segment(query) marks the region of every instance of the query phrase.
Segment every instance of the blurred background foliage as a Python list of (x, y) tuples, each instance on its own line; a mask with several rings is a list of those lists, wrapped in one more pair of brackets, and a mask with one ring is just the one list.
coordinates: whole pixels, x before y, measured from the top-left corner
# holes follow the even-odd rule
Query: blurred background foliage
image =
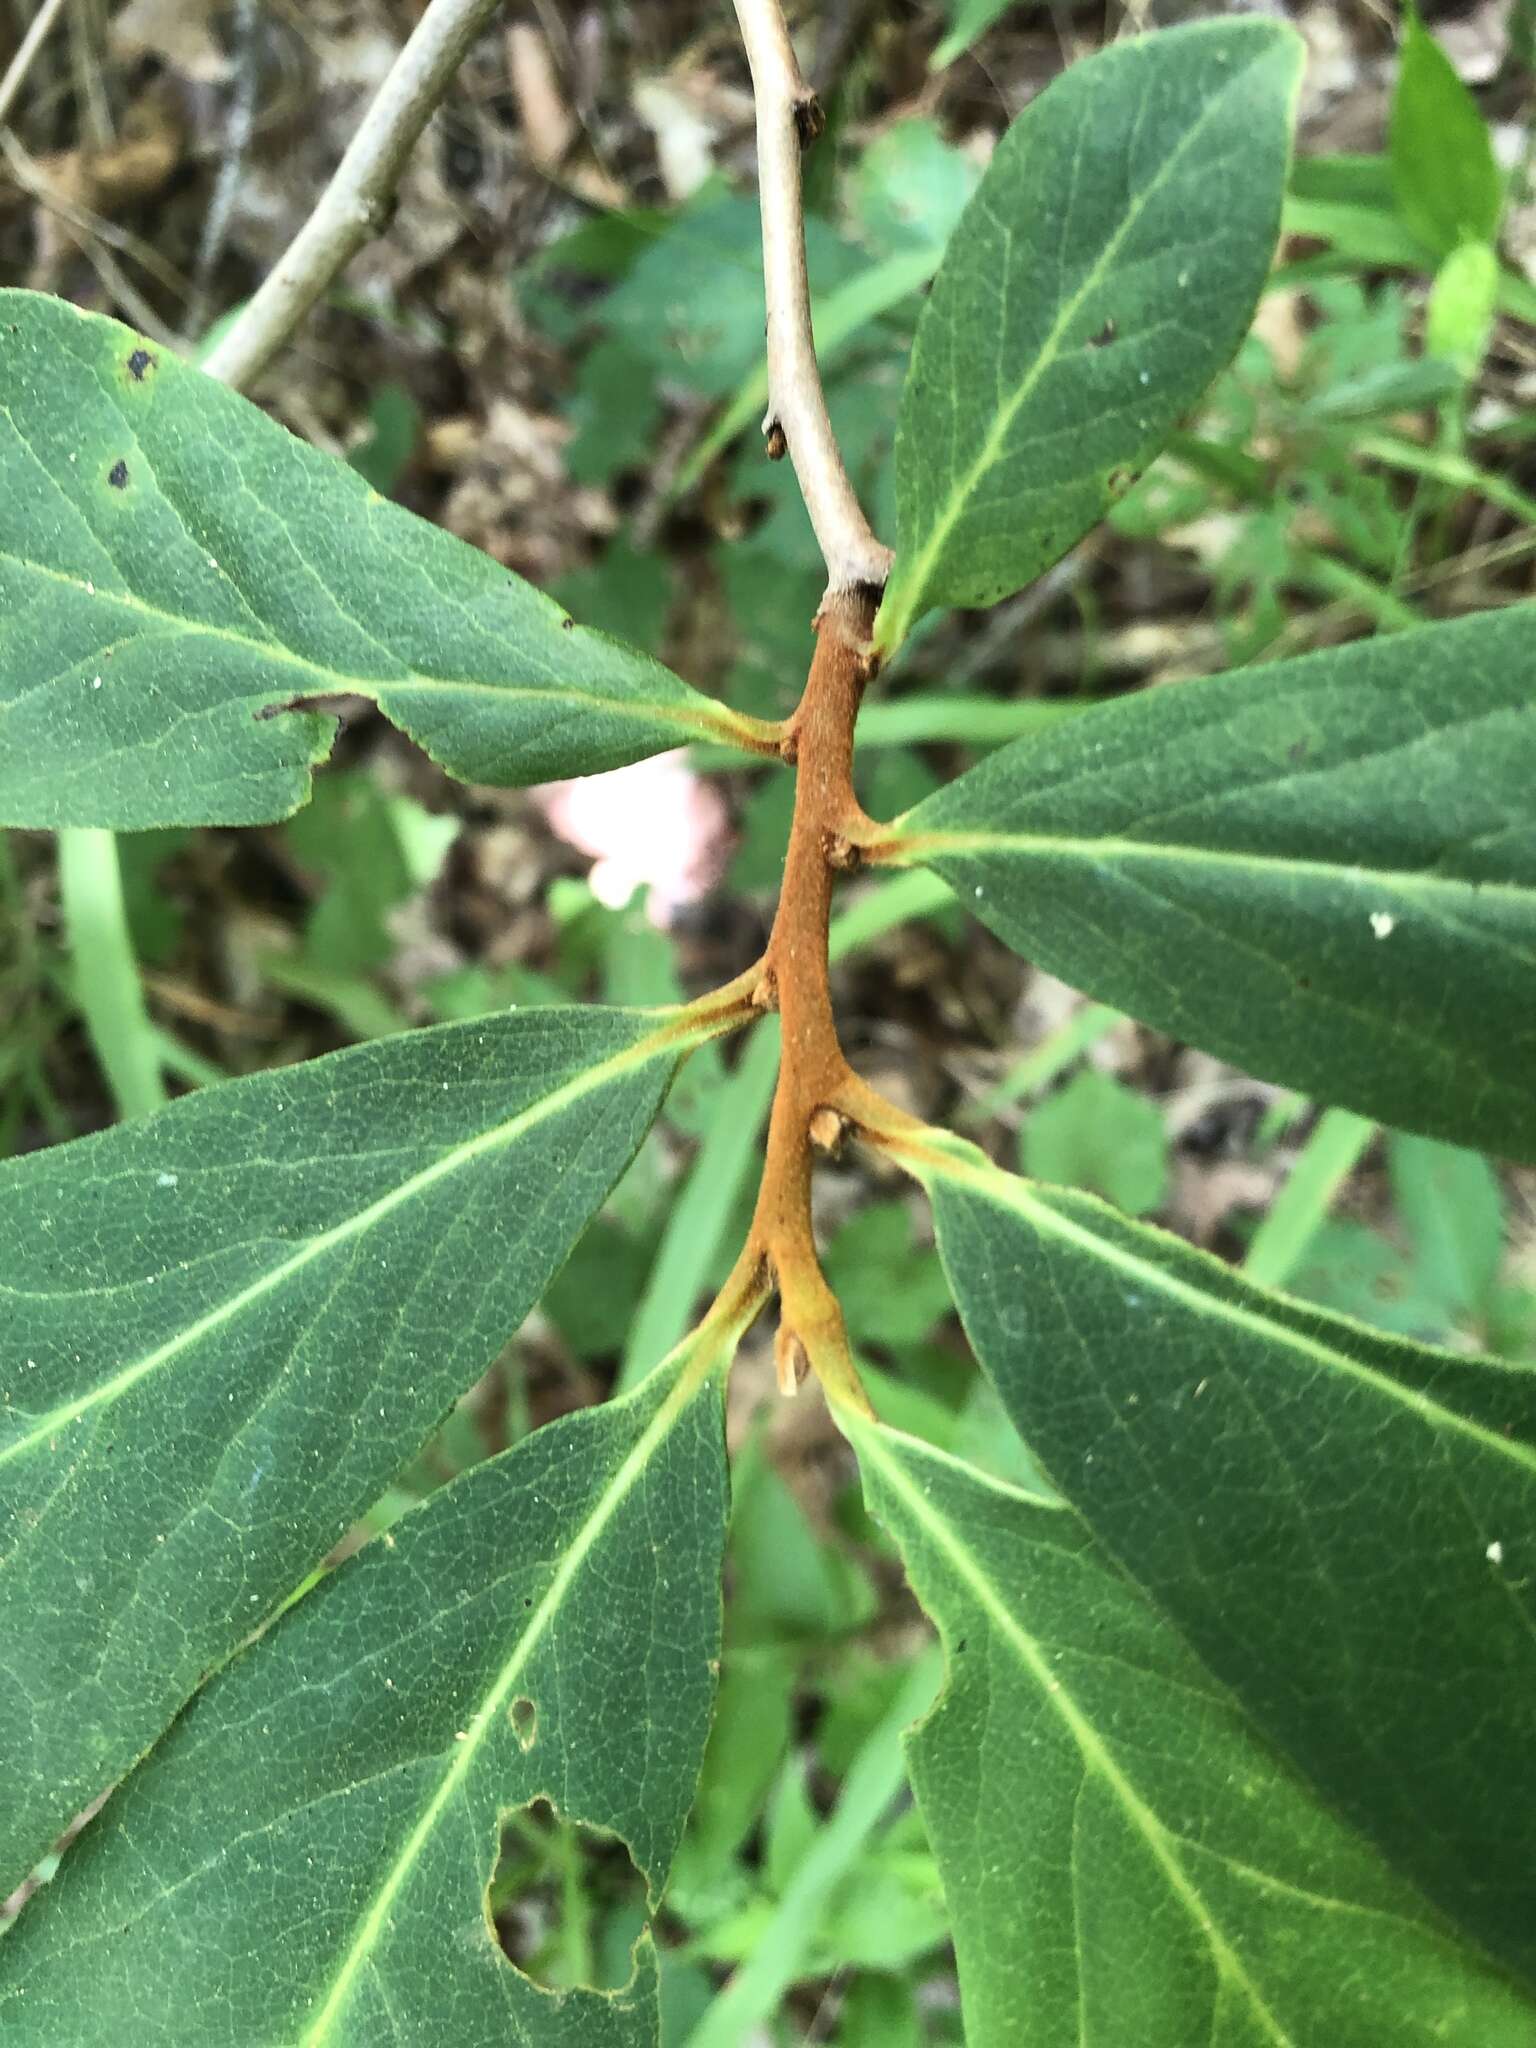
[[(788, 467), (762, 459), (762, 319), (748, 85), (727, 9), (666, 0), (560, 9), (516, 6), (483, 37), (407, 175), (392, 222), (254, 395), (297, 433), (739, 708), (778, 717), (799, 695), (822, 570)], [(873, 694), (860, 726), (859, 793), (875, 816), (893, 817), (984, 750), (1118, 693), (1530, 596), (1536, 559), (1536, 219), (1529, 124), (1536, 4), (1480, 0), (1405, 16), (1375, 0), (1312, 0), (1288, 11), (1311, 47), (1281, 256), (1252, 334), (1204, 407), (1094, 537), (996, 612), (931, 619)], [(306, 811), (273, 828), (84, 838), (61, 865), (47, 834), (0, 836), (0, 1148), (18, 1152), (89, 1131), (172, 1094), (373, 1035), (520, 1003), (676, 1001), (740, 972), (764, 940), (793, 793), (787, 775), (694, 754), (532, 794), (456, 787), (364, 707), (346, 706), (339, 750)], [(1536, 1176), (1294, 1097), (1147, 1030), (1012, 958), (923, 875), (846, 884), (834, 936), (837, 997), (851, 1054), (888, 1094), (1040, 1177), (1090, 1189), (1330, 1308), (1431, 1341), (1536, 1357)], [(777, 1404), (762, 1333), (746, 1346), (731, 1387), (735, 1479), (719, 1721), (663, 1917), (667, 2048), (798, 2042), (889, 2048), (960, 2040), (941, 1891), (903, 1773), (899, 1738), (937, 1683), (930, 1639), (817, 1399)], [(194, 355), (296, 229), (414, 15), (406, 0), (71, 0), (0, 135), (0, 275), (111, 313)], [(795, 22), (829, 125), (809, 164), (809, 264), (832, 412), (863, 499), (888, 533), (894, 407), (923, 291), (997, 134), (1065, 63), (1118, 34), (1212, 8), (835, 0)], [(697, 1055), (626, 1179), (544, 1302), (351, 1542), (488, 1452), (636, 1377), (681, 1334), (740, 1243), (773, 1076), (774, 1024)], [(1010, 1454), (949, 1307), (924, 1210), (866, 1161), (845, 1156), (817, 1187), (827, 1262), (881, 1412), (985, 1464)], [(532, 1810), (510, 1827), (492, 1901), (510, 1955), (545, 1983), (620, 1982), (641, 1902), (624, 1849)], [(33, 14), (32, 0), (0, 0), (0, 67)]]

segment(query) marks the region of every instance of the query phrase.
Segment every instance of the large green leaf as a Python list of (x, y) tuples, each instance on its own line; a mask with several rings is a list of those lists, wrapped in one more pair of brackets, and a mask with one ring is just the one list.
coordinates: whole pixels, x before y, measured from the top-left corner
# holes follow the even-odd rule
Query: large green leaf
[(937, 1135), (912, 1159), (934, 1202), (940, 1248), (971, 1343), (1040, 1464), (1102, 1542), (1272, 1739), (1428, 1898), (1503, 1960), (1536, 1979), (1536, 1825), (1523, 1763), (1536, 1751), (1536, 1369), (1426, 1349), (1272, 1296), (1183, 1242), (1129, 1222), (1092, 1198), (1015, 1180), (961, 1141)]
[(898, 646), (916, 617), (936, 604), (989, 605), (1041, 572), (1104, 515), (1233, 353), (1252, 315), (1278, 232), (1302, 47), (1292, 32), (1269, 21), (1207, 22), (1124, 42), (1073, 66), (1026, 109), (1004, 137), (954, 233), (919, 324), (901, 406), (896, 447), (898, 555), (875, 635), (883, 649)]
[(267, 821), (293, 810), (308, 793), (310, 765), (327, 751), (333, 721), (285, 706), (320, 695), (362, 694), (459, 778), (514, 785), (610, 768), (693, 738), (750, 739), (752, 722), (699, 696), (647, 655), (573, 623), (557, 605), (486, 556), (378, 496), (354, 470), (303, 445), (245, 400), (119, 325), (45, 296), (0, 291), (0, 825), (119, 827)]
[(1249, 1069), (1396, 1125), (1536, 1159), (1536, 716), (1536, 607), (1523, 606), (1230, 675), (1168, 687), (1110, 704), (994, 754), (898, 821), (896, 857), (933, 866), (1001, 937), (1062, 978)]
[(647, 1935), (622, 1993), (541, 1991), (500, 1954), (484, 1908), (503, 1814), (542, 1796), (566, 1818), (618, 1833), (658, 1900), (696, 1783), (714, 1694), (726, 1488), (719, 1374), (696, 1341), (632, 1397), (552, 1424), (436, 1495), (330, 1577), (212, 1682), (86, 1833), (4, 1943), (0, 2037), (74, 2048), (121, 2040), (135, 2048), (378, 2048), (378, 2043), (452, 2043), (454, 2048), (637, 2048), (656, 2041), (655, 1957)]
[(633, 1012), (553, 1008), (416, 1032), (195, 1094), (144, 1121), (0, 1167), (0, 1712), (6, 1767), (0, 1806), (0, 1889), (20, 1879), (75, 1814), (133, 1764), (203, 1678), (280, 1602), (354, 1517), (371, 1503), (528, 1311), (633, 1154), (689, 1040), (704, 1031)]
[(917, 1594), (942, 1629), (949, 1677), (937, 1708), (909, 1741), (913, 1781), (942, 1870), (954, 1927), (969, 2048), (1059, 2048), (1066, 2043), (1139, 2044), (1139, 2048), (1382, 2048), (1530, 2048), (1536, 2013), (1504, 1980), (1452, 1942), (1435, 1912), (1276, 1758), (1153, 1606), (1088, 1541), (1075, 1515), (987, 1479), (942, 1453), (881, 1425), (850, 1421), (870, 1502), (901, 1545)]

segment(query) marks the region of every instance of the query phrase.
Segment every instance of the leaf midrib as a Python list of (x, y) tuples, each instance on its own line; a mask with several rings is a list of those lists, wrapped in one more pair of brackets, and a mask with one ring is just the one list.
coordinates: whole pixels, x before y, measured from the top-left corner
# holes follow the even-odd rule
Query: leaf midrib
[[(441, 1817), (469, 1771), (488, 1731), (498, 1720), (522, 1672), (557, 1613), (569, 1589), (602, 1534), (633, 1489), (655, 1450), (700, 1388), (702, 1376), (688, 1365), (707, 1365), (713, 1350), (690, 1347), (678, 1355), (679, 1377), (652, 1420), (628, 1454), (562, 1556), (546, 1590), (460, 1740), (456, 1740), (440, 1782), (385, 1877), (345, 1953), (319, 2009), (305, 2027), (297, 2048), (323, 2048), (333, 2021), (345, 2011), (358, 1975), (368, 1961), (394, 1902)], [(646, 1887), (651, 1890), (651, 1875), (645, 1872)]]
[[(154, 605), (128, 589), (91, 588), (81, 579), (2, 549), (0, 558), (26, 571), (66, 587), (95, 602), (121, 606), (181, 636), (212, 638), (261, 659), (284, 665), (321, 684), (314, 694), (356, 694), (375, 699), (386, 691), (406, 689), (447, 694), (486, 693), (503, 704), (515, 699), (559, 702), (633, 718), (673, 724), (691, 730), (718, 731), (728, 744), (732, 736), (731, 715), (727, 707), (716, 707), (701, 699), (698, 707), (642, 697), (631, 700), (601, 695), (574, 684), (505, 682), (429, 677), (407, 667), (399, 676), (362, 676), (318, 662), (285, 645), (279, 638), (264, 640), (224, 625), (182, 617)], [(0, 705), (0, 718), (24, 698)]]
[(1255, 851), (1091, 835), (1074, 836), (1023, 832), (948, 832), (940, 830), (900, 838), (894, 852), (901, 865), (926, 864), (952, 855), (1006, 853), (1087, 860), (1184, 864), (1203, 867), (1225, 867), (1262, 874), (1271, 871), (1310, 879), (1371, 884), (1410, 896), (1414, 892), (1507, 897), (1518, 905), (1536, 908), (1536, 884), (1445, 875), (1429, 870), (1404, 870)]
[(117, 1401), (143, 1379), (274, 1291), (330, 1250), (366, 1232), (403, 1205), (480, 1156), (506, 1146), (548, 1118), (608, 1084), (628, 1069), (675, 1051), (680, 1054), (690, 1041), (659, 1031), (596, 1066), (589, 1067), (512, 1118), (454, 1146), (368, 1206), (306, 1241), (302, 1246), (152, 1351), (122, 1368), (108, 1380), (41, 1416), (30, 1430), (0, 1448), (0, 1468), (33, 1449), (86, 1413)]
[[(858, 1427), (855, 1439), (862, 1453), (871, 1451), (882, 1475), (1004, 1637), (1013, 1647), (1044, 1701), (1066, 1726), (1086, 1767), (1105, 1783), (1143, 1839), (1208, 1948), (1218, 1975), (1239, 1986), (1277, 2048), (1300, 2048), (1273, 2013), (1180, 1862), (1173, 1845), (1176, 1839), (1136, 1791), (1034, 1637), (1018, 1621), (986, 1572), (948, 1522), (886, 1450), (880, 1438), (889, 1433), (884, 1425)], [(911, 1439), (919, 1453), (927, 1448)]]
[[(1056, 1237), (1116, 1268), (1140, 1285), (1175, 1301), (1206, 1319), (1231, 1324), (1264, 1342), (1280, 1345), (1324, 1368), (1342, 1373), (1410, 1411), (1429, 1428), (1453, 1430), (1536, 1474), (1536, 1450), (1499, 1433), (1362, 1362), (1290, 1326), (1194, 1286), (1169, 1271), (1097, 1235), (1049, 1205), (1034, 1198), (1025, 1183), (982, 1160), (975, 1163), (935, 1152), (923, 1160), (923, 1173), (973, 1186), (983, 1197), (1019, 1216), (1043, 1235)], [(1484, 1361), (1490, 1369), (1530, 1373), (1513, 1361), (1490, 1356)]]
[(1262, 51), (1234, 71), (1210, 99), (1128, 211), (1050, 328), (1032, 365), (1007, 403), (1000, 407), (974, 461), (953, 487), (910, 571), (900, 576), (898, 587), (903, 603), (892, 623), (891, 645), (899, 644), (926, 587), (931, 569), (980, 480), (997, 462), (1016, 416), (1058, 357), (1063, 338), (1116, 259), (1122, 245), (1219, 106), (1266, 52)]

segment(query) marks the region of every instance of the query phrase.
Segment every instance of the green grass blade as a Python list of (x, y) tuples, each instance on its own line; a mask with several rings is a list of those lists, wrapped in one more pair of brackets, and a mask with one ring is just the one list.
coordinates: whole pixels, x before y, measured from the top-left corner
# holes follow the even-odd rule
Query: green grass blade
[(144, 1116), (163, 1106), (167, 1100), (159, 1044), (146, 1009), (127, 919), (115, 838), (109, 830), (79, 827), (58, 834), (59, 880), (64, 921), (74, 968), (73, 987), (92, 1045), (123, 1119)]
[(1332, 1108), (1324, 1111), (1254, 1235), (1243, 1261), (1244, 1272), (1258, 1285), (1281, 1287), (1298, 1265), (1339, 1190), (1370, 1144), (1377, 1126), (1347, 1110)]

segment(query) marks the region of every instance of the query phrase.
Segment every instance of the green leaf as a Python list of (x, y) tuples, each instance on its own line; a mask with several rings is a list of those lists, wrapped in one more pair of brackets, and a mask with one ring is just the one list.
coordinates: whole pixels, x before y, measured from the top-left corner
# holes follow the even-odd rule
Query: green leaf
[(951, 0), (949, 29), (929, 57), (930, 72), (945, 69), (974, 44), (1009, 8), (1010, 0)]
[(1228, 2048), (1377, 2048), (1384, 2041), (1440, 2048), (1525, 2048), (1534, 2015), (1501, 1980), (1451, 1943), (1433, 1912), (1256, 1739), (1240, 1710), (1155, 1610), (1086, 1537), (1077, 1517), (990, 1481), (916, 1440), (865, 1422), (849, 1422), (871, 1506), (902, 1547), (915, 1588), (944, 1636), (948, 1680), (937, 1707), (909, 1740), (910, 1773), (943, 1873), (953, 1923), (969, 2048), (1056, 2048), (1067, 2041)]
[(1286, 1282), (1288, 1291), (1300, 1298), (1387, 1331), (1425, 1343), (1446, 1342), (1453, 1324), (1453, 1312), (1445, 1297), (1426, 1286), (1421, 1264), (1380, 1232), (1348, 1217), (1323, 1221), (1302, 1250)]
[(1437, 272), (1426, 309), (1424, 341), (1427, 353), (1452, 365), (1461, 378), (1476, 377), (1488, 347), (1497, 304), (1498, 266), (1495, 251), (1485, 243), (1466, 242), (1449, 253)]
[(827, 1277), (842, 1307), (851, 1339), (856, 1346), (870, 1344), (898, 1353), (920, 1342), (950, 1309), (949, 1292), (933, 1248), (913, 1243), (913, 1218), (907, 1206), (899, 1202), (870, 1202), (840, 1228), (828, 1246), (824, 1260)]
[(469, 2048), (537, 2041), (539, 2048), (640, 2048), (657, 2040), (655, 1956), (648, 1933), (636, 1946), (632, 1980), (619, 1994), (542, 1991), (500, 1953), (484, 1908), (504, 1814), (543, 1796), (565, 1817), (620, 1835), (657, 1903), (696, 1782), (713, 1697), (726, 1491), (720, 1377), (696, 1343), (630, 1398), (556, 1422), (442, 1490), (329, 1577), (213, 1681), (107, 1807), (8, 1936), (0, 2030), (65, 2048), (129, 2039), (139, 2048), (314, 2048), (436, 2038)]
[(939, 125), (925, 116), (899, 120), (872, 141), (861, 157), (856, 170), (854, 196), (862, 226), (877, 245), (890, 252), (930, 247), (943, 250), (979, 181), (979, 171), (972, 157), (945, 141)]
[(1161, 1113), (1155, 1104), (1096, 1069), (1085, 1069), (1028, 1116), (1021, 1135), (1021, 1162), (1027, 1172), (1040, 1178), (1097, 1192), (1128, 1213), (1142, 1214), (1158, 1208), (1166, 1197), (1168, 1182), (1168, 1143)]
[(339, 693), (365, 696), (457, 777), (519, 784), (617, 766), (694, 737), (742, 743), (751, 723), (699, 696), (646, 655), (573, 625), (557, 605), (484, 555), (380, 498), (353, 470), (301, 444), (251, 404), (121, 326), (43, 295), (0, 291), (0, 824), (28, 826), (259, 823), (291, 812), (308, 794), (311, 765), (327, 751), (333, 722), (292, 706)]
[[(1433, 270), (1440, 246), (1411, 231), (1400, 213), (1390, 161), (1385, 157), (1311, 156), (1296, 159), (1283, 215), (1284, 232), (1316, 238), (1334, 245), (1335, 259), (1346, 258), (1349, 268), (1376, 267), (1412, 271)], [(1501, 264), (1497, 281), (1498, 308), (1520, 319), (1536, 319), (1536, 287), (1512, 267)]]
[(1504, 1234), (1503, 1205), (1497, 1179), (1487, 1161), (1474, 1152), (1403, 1134), (1392, 1135), (1388, 1155), (1394, 1202), (1415, 1243), (1421, 1287), (1444, 1305), (1446, 1320), (1481, 1312), (1486, 1307), (1499, 1272)]
[[(602, 318), (653, 381), (671, 380), (712, 396), (725, 396), (762, 356), (764, 307), (758, 207), (751, 199), (714, 184), (702, 189), (651, 244), (601, 305)], [(856, 252), (813, 215), (807, 221), (807, 266), (812, 290), (819, 299), (849, 280), (861, 267)]]
[(898, 822), (892, 855), (932, 866), (1005, 941), (1066, 981), (1253, 1072), (1389, 1123), (1536, 1159), (1536, 723), (1529, 708), (1536, 609), (1522, 606), (1116, 701), (993, 754)]
[(875, 630), (879, 647), (892, 649), (933, 605), (989, 605), (1039, 574), (1104, 515), (1233, 353), (1252, 315), (1278, 231), (1301, 46), (1290, 30), (1254, 19), (1198, 24), (1120, 43), (1072, 67), (1027, 108), (1004, 137), (954, 233), (919, 322), (896, 435), (897, 560)]
[(407, 797), (387, 793), (370, 773), (334, 772), (323, 779), (313, 799), (287, 826), (287, 841), (300, 862), (323, 884), (305, 928), (305, 954), (332, 974), (362, 974), (384, 963), (395, 949), (389, 916), (413, 891), (432, 880), (460, 827), (458, 818), (433, 816)]
[(1503, 188), (1486, 123), (1447, 55), (1410, 6), (1406, 15), (1399, 72), (1390, 114), (1389, 147), (1392, 180), (1399, 211), (1412, 234), (1435, 251), (1445, 254), (1464, 240), (1492, 242), (1497, 234), (1503, 203)]
[(906, 1785), (900, 1732), (931, 1702), (937, 1677), (936, 1658), (924, 1653), (909, 1663), (893, 1702), (869, 1734), (848, 1769), (836, 1803), (795, 1868), (769, 1918), (755, 1929), (750, 1953), (686, 2039), (685, 2048), (740, 2048), (764, 2025), (793, 1981), (814, 1972), (817, 1948), (838, 1889), (852, 1880), (878, 1826)]
[(7, 1788), (0, 1825), (0, 1887), (19, 1881), (76, 1813), (131, 1766), (205, 1676), (265, 1619), (390, 1480), (521, 1321), (633, 1155), (696, 1028), (640, 1014), (564, 1008), (428, 1029), (204, 1091), (130, 1126), (0, 1166), (0, 1317), (0, 1640), (0, 1723), (6, 1730)]
[(393, 380), (384, 382), (373, 392), (368, 409), (370, 430), (367, 439), (351, 451), (348, 460), (372, 488), (387, 496), (391, 496), (411, 461), (423, 429), (422, 411), (407, 387)]
[(726, 1648), (715, 1711), (701, 1768), (698, 1796), (691, 1813), (683, 1852), (694, 1889), (725, 1884), (732, 1861), (759, 1820), (770, 1785), (789, 1747), (797, 1669), (794, 1654), (776, 1645)]
[(864, 1574), (835, 1542), (823, 1540), (811, 1527), (804, 1507), (764, 1453), (761, 1436), (753, 1436), (737, 1455), (734, 1467), (731, 1548), (733, 1572), (732, 1635), (734, 1642), (816, 1641), (851, 1634), (870, 1620), (876, 1605)]
[(1511, 1770), (1536, 1747), (1536, 1370), (1422, 1348), (1269, 1295), (1180, 1241), (1130, 1223), (1090, 1198), (1012, 1180), (960, 1141), (936, 1135), (913, 1164), (931, 1193), (942, 1255), (974, 1350), (1044, 1471), (1104, 1545), (1276, 1745), (1424, 1896), (1503, 1961), (1536, 1979), (1536, 1885), (1528, 1803), (1511, 1795)]
[(842, 2004), (834, 2048), (928, 2048), (929, 2041), (912, 1988), (899, 1978), (867, 1973), (854, 1979)]
[(1288, 1283), (1327, 1218), (1328, 1209), (1374, 1139), (1376, 1125), (1343, 1109), (1325, 1109), (1257, 1226), (1242, 1263), (1249, 1278), (1259, 1285), (1276, 1286)]

